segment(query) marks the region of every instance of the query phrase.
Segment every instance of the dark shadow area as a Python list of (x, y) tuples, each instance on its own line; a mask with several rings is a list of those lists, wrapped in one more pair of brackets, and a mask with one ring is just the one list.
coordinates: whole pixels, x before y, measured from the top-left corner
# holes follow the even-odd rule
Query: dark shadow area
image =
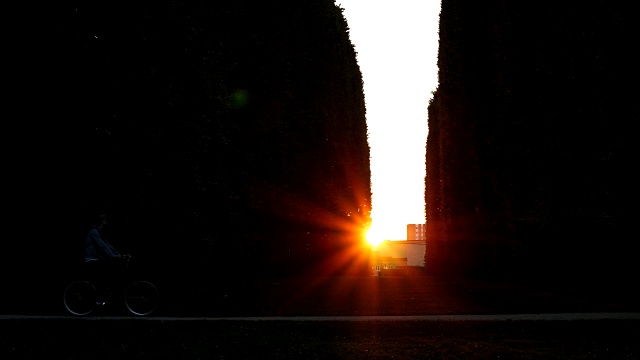
[(473, 4), (455, 0), (444, 0), (440, 17), (439, 86), (429, 107), (429, 129), (426, 158), (426, 187), (427, 267), (434, 273), (501, 279), (506, 277), (512, 282), (552, 284), (559, 289), (568, 288), (594, 292), (633, 282), (638, 269), (634, 247), (636, 188), (634, 124), (640, 112), (638, 103), (639, 55), (632, 50), (640, 29), (631, 9), (625, 4), (595, 1), (555, 3), (547, 0), (533, 5), (515, 1), (493, 1)]
[(62, 290), (78, 276), (86, 232), (97, 213), (107, 213), (111, 218), (110, 242), (123, 253), (133, 254), (138, 276), (157, 285), (162, 300), (159, 316), (375, 315), (478, 313), (638, 311), (638, 289), (633, 286), (638, 269), (633, 238), (635, 214), (635, 126), (640, 113), (637, 41), (639, 28), (630, 4), (583, 0), (578, 6), (547, 1), (533, 5), (514, 1), (469, 2), (444, 0), (440, 19), (439, 86), (429, 107), (426, 167), (426, 274), (409, 277), (368, 277), (368, 254), (361, 249), (362, 232), (370, 220), (371, 188), (362, 76), (341, 9), (330, 0), (307, 2), (280, 0), (263, 1), (136, 3), (117, 1), (82, 4), (63, 0), (43, 9), (47, 16), (33, 21), (37, 42), (24, 32), (19, 34), (26, 60), (15, 69), (16, 117), (9, 121), (11, 158), (7, 162), (8, 213), (3, 230), (7, 256), (2, 265), (1, 313), (63, 315)]

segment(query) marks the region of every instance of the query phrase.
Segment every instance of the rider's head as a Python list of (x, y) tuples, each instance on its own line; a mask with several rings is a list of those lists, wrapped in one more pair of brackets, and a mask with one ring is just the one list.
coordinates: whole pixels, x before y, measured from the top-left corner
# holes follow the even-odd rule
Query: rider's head
[(97, 216), (96, 223), (97, 226), (102, 226), (106, 224), (107, 224), (107, 217), (105, 214), (101, 214)]

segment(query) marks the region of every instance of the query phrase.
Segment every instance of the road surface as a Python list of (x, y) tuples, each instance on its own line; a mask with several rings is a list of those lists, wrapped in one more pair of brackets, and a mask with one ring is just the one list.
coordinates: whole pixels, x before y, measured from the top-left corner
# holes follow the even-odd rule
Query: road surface
[(543, 313), (541, 314), (481, 314), (429, 315), (383, 316), (276, 316), (254, 317), (154, 317), (110, 316), (88, 316), (84, 317), (64, 316), (35, 316), (13, 315), (0, 315), (0, 320), (24, 320), (35, 319), (42, 320), (53, 319), (104, 320), (136, 320), (159, 321), (281, 321), (519, 321), (528, 320), (551, 321), (584, 320), (640, 320), (640, 313)]

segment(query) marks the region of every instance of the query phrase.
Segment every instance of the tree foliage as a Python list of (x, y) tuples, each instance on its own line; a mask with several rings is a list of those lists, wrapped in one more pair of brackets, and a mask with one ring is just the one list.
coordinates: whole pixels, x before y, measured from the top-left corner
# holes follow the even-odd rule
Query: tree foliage
[(111, 217), (110, 239), (119, 250), (137, 255), (148, 267), (177, 276), (198, 274), (199, 278), (230, 269), (251, 273), (289, 273), (301, 271), (360, 241), (361, 227), (369, 221), (371, 190), (362, 78), (341, 9), (329, 0), (306, 2), (279, 0), (254, 2), (242, 0), (229, 2), (207, 1), (109, 1), (85, 2), (65, 1), (50, 5), (46, 19), (35, 25), (41, 39), (31, 53), (30, 75), (35, 80), (27, 95), (33, 113), (24, 113), (19, 138), (29, 141), (28, 150), (15, 149), (24, 154), (17, 193), (15, 224), (29, 230), (15, 244), (22, 252), (31, 247), (33, 257), (51, 263), (81, 256), (85, 234), (95, 214), (104, 213)]
[(443, 0), (440, 22), (439, 85), (429, 109), (429, 135), (427, 143), (426, 209), (429, 244), (425, 261), (433, 270), (483, 272), (582, 277), (588, 274), (625, 274), (632, 268), (629, 255), (632, 212), (631, 127), (640, 114), (637, 100), (638, 56), (632, 46), (640, 30), (627, 5), (602, 1), (525, 3), (514, 1), (465, 2), (454, 0)]

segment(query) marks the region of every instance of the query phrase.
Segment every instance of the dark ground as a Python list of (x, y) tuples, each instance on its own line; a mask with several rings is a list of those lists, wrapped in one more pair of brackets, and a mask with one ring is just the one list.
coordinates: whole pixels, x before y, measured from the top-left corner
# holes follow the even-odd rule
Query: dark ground
[[(0, 359), (39, 359), (43, 358), (92, 359), (134, 358), (139, 359), (198, 359), (221, 358), (252, 359), (358, 359), (362, 358), (427, 359), (486, 359), (490, 358), (537, 359), (640, 359), (640, 320), (509, 321), (215, 321), (197, 320), (183, 321), (131, 319), (125, 320), (112, 316), (124, 314), (115, 310), (102, 314), (97, 318), (64, 318), (49, 315), (64, 315), (59, 304), (40, 317), (1, 320)], [(228, 282), (216, 292), (178, 296), (162, 286), (164, 303), (157, 316), (199, 316), (394, 315), (597, 312), (640, 312), (640, 301), (635, 287), (605, 282), (595, 283), (590, 287), (568, 283), (525, 285), (464, 279), (425, 277), (317, 277), (313, 278), (268, 279)], [(30, 315), (24, 308), (15, 314)]]
[[(397, 277), (350, 276), (334, 277), (305, 277), (258, 279), (213, 277), (205, 288), (201, 282), (172, 284), (156, 282), (161, 295), (161, 306), (154, 316), (208, 316), (215, 317), (238, 316), (324, 316), (466, 314), (526, 313), (618, 312), (640, 312), (640, 289), (626, 281), (603, 280), (567, 281), (529, 283), (509, 281), (488, 281), (457, 277), (419, 276)], [(66, 315), (62, 302), (64, 282), (43, 282), (34, 288), (34, 282), (24, 282), (24, 288), (9, 288), (1, 301), (0, 314), (35, 315)], [(103, 315), (122, 315), (120, 308), (106, 308)]]
[(176, 296), (171, 303), (165, 304), (164, 313), (168, 315), (245, 316), (279, 316), (392, 315), (463, 314), (605, 312), (640, 312), (640, 290), (627, 282), (617, 283), (611, 280), (578, 283), (566, 281), (524, 284), (506, 281), (486, 281), (465, 278), (426, 276), (410, 276), (406, 277), (307, 277), (280, 279), (267, 279), (234, 283), (233, 285), (221, 285), (217, 292), (197, 294), (193, 299), (190, 294), (183, 298)]
[(640, 321), (603, 320), (549, 321), (374, 321), (300, 321), (175, 321), (52, 319), (48, 320), (0, 320), (3, 336), (0, 341), (0, 359), (252, 359), (499, 359), (640, 359)]

